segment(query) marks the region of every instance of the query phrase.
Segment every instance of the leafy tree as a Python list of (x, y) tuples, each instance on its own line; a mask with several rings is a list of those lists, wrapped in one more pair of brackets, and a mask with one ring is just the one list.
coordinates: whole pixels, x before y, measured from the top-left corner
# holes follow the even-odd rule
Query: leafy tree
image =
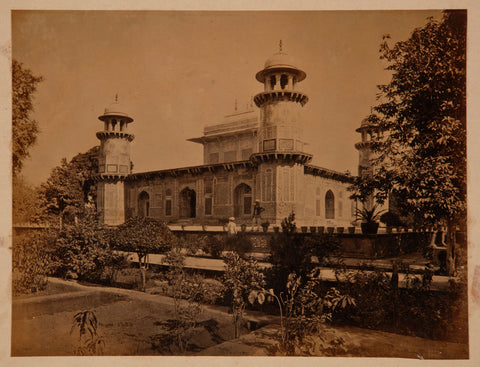
[(368, 117), (384, 134), (373, 146), (378, 158), (373, 161), (374, 167), (373, 174), (359, 179), (355, 186), (358, 192), (352, 196), (363, 198), (373, 194), (377, 202), (383, 203), (390, 194), (399, 199), (397, 203), (403, 215), (412, 215), (417, 222), (446, 225), (448, 229), (448, 253), (451, 274), (453, 270), (455, 246), (453, 232), (457, 225), (465, 225), (466, 202), (466, 29), (466, 10), (445, 11), (441, 21), (430, 19), (424, 27), (415, 29), (409, 39), (390, 46), (386, 35), (380, 48), (381, 58), (388, 62), (387, 70), (393, 71), (389, 84), (379, 86), (379, 104), (374, 108), (375, 112)]
[(35, 77), (29, 69), (24, 68), (23, 64), (13, 59), (12, 66), (12, 166), (13, 176), (16, 176), (22, 168), (24, 159), (29, 156), (29, 148), (35, 143), (37, 135), (39, 131), (38, 126), (38, 122), (32, 119), (30, 115), (33, 110), (33, 102), (32, 104), (33, 95), (37, 88), (38, 83), (42, 81), (42, 77)]
[(142, 287), (145, 291), (145, 274), (148, 267), (148, 254), (153, 253), (164, 252), (168, 251), (177, 240), (166, 224), (152, 218), (144, 217), (132, 217), (123, 224), (117, 227), (112, 236), (112, 241), (117, 249), (120, 250), (137, 253), (142, 277)]
[(185, 257), (180, 246), (175, 246), (167, 252), (163, 263), (169, 266), (169, 270), (166, 275), (168, 283), (171, 288), (171, 295), (174, 301), (174, 319), (170, 328), (172, 333), (164, 339), (171, 350), (174, 345), (178, 348), (179, 352), (183, 354), (189, 347), (189, 339), (194, 335), (198, 322), (199, 317), (203, 311), (202, 302), (209, 297), (203, 278), (198, 274), (189, 274), (185, 266)]
[(41, 204), (38, 193), (38, 190), (27, 182), (24, 179), (20, 174), (12, 178), (12, 219), (13, 223), (21, 223), (30, 222), (39, 216), (39, 208)]
[(54, 235), (49, 231), (35, 233), (29, 233), (21, 235), (16, 235), (13, 237), (12, 276), (12, 286), (14, 295), (36, 292), (45, 288), (47, 284), (47, 277), (51, 271), (51, 257), (48, 248), (48, 244), (54, 240)]
[(58, 219), (60, 229), (62, 229), (64, 218), (70, 219), (71, 222), (84, 214), (86, 206), (93, 205), (96, 192), (93, 177), (97, 170), (98, 163), (97, 158), (98, 150), (98, 146), (92, 148), (85, 153), (78, 154), (69, 162), (64, 158), (61, 162), (60, 166), (55, 167), (46, 182), (42, 184), (39, 190), (41, 199), (44, 219), (54, 217)]
[(106, 235), (103, 229), (98, 227), (96, 216), (92, 208), (86, 216), (73, 225), (65, 225), (59, 233), (52, 251), (52, 265), (55, 269), (55, 273), (60, 276), (73, 276), (83, 280), (91, 280), (95, 281), (100, 280), (107, 267), (111, 267), (118, 260), (111, 249)]
[(227, 292), (227, 297), (231, 299), (235, 338), (240, 337), (240, 325), (243, 318), (244, 310), (248, 300), (249, 295), (253, 290), (262, 289), (264, 285), (264, 277), (256, 261), (252, 259), (246, 260), (242, 259), (237, 253), (233, 252), (228, 254), (224, 257), (225, 267), (225, 271), (223, 279), (223, 283)]

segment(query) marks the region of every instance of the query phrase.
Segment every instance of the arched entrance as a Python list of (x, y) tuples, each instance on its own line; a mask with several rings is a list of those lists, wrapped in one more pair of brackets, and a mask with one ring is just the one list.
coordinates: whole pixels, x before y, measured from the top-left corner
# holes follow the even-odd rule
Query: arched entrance
[(234, 217), (250, 216), (252, 208), (252, 191), (251, 187), (243, 183), (235, 187), (234, 194)]
[(187, 187), (180, 192), (180, 218), (196, 218), (196, 192), (192, 189)]
[(149, 195), (147, 192), (143, 191), (139, 194), (138, 199), (138, 216), (141, 217), (148, 217), (149, 215)]

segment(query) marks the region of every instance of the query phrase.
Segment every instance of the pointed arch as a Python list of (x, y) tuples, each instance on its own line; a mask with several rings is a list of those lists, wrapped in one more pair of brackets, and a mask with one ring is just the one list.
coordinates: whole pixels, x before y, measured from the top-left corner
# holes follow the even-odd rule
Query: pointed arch
[(149, 194), (145, 191), (143, 191), (139, 194), (138, 199), (138, 216), (141, 217), (148, 217), (150, 213), (149, 214), (150, 205), (149, 198)]
[(186, 187), (181, 191), (179, 196), (180, 204), (180, 218), (196, 218), (196, 192), (188, 187)]
[(335, 198), (333, 193), (330, 189), (326, 192), (325, 199), (325, 218), (328, 219), (334, 219), (335, 217)]
[(240, 183), (234, 190), (234, 217), (250, 216), (252, 208), (252, 188), (248, 185), (244, 183)]

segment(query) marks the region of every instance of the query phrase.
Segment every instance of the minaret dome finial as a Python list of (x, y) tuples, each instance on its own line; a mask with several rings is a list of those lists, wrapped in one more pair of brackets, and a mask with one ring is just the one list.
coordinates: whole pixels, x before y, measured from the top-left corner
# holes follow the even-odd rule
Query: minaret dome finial
[(282, 52), (282, 40), (280, 40), (279, 43), (279, 52)]

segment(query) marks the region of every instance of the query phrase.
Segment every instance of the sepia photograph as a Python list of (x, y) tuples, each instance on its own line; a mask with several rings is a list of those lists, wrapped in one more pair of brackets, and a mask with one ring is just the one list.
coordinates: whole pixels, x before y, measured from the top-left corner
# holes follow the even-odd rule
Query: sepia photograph
[(372, 357), (432, 360), (468, 360), (475, 346), (469, 343), (469, 262), (467, 206), (467, 32), (470, 9), (221, 11), (195, 10), (58, 10), (12, 9), (11, 14), (11, 206), (11, 357), (114, 356), (155, 356)]

